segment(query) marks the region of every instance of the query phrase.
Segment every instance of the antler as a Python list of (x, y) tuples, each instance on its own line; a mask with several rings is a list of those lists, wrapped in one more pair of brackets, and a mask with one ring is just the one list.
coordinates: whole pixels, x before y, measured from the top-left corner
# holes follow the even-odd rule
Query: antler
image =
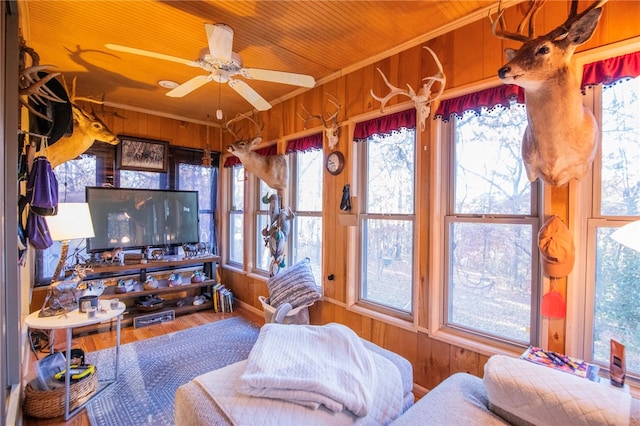
[[(378, 68), (377, 70), (381, 75), (385, 83), (391, 90), (389, 94), (383, 98), (377, 97), (371, 89), (371, 94), (373, 98), (381, 102), (381, 106), (380, 110), (382, 113), (387, 102), (394, 96), (399, 95), (410, 97), (414, 102), (417, 114), (417, 122), (419, 122), (421, 131), (425, 131), (425, 122), (430, 114), (430, 104), (442, 96), (446, 82), (446, 77), (444, 73), (442, 65), (434, 51), (426, 46), (423, 46), (424, 49), (428, 50), (434, 59), (438, 68), (438, 72), (433, 76), (422, 78), (423, 81), (427, 80), (428, 82), (424, 83), (420, 93), (417, 94), (409, 84), (407, 84), (408, 90), (402, 90), (390, 84), (382, 71)], [(439, 90), (436, 95), (431, 96), (431, 88), (435, 82), (441, 83)]]
[[(489, 13), (489, 17), (492, 25), (492, 33), (499, 38), (519, 41), (523, 43), (535, 38), (535, 17), (546, 0), (529, 0), (529, 8), (517, 28), (517, 32), (511, 32), (507, 31), (505, 21), (503, 15), (505, 10), (501, 8), (501, 1), (499, 4), (495, 21)], [(572, 24), (593, 9), (600, 7), (609, 0), (598, 0), (594, 2), (579, 14), (577, 12), (578, 0), (572, 0), (570, 12), (568, 17), (564, 23), (547, 34), (551, 40), (562, 39), (568, 34), (568, 30)], [(528, 30), (527, 36), (524, 33), (525, 26)], [(496, 28), (499, 24), (500, 29)]]
[[(495, 20), (492, 17), (490, 12), (489, 16), (492, 26), (492, 33), (499, 38), (519, 41), (523, 43), (534, 38), (535, 28), (535, 18), (539, 10), (545, 2), (545, 0), (529, 0), (529, 8), (525, 15), (518, 26), (516, 32), (510, 32), (506, 30), (506, 24), (503, 16), (505, 9), (502, 9), (500, 0), (498, 7), (497, 16)], [(527, 36), (523, 33), (526, 26), (528, 30)], [(498, 24), (500, 26), (500, 30), (496, 29)]]
[(229, 120), (225, 123), (225, 127), (234, 138), (235, 141), (243, 140), (242, 139), (234, 127), (235, 124), (239, 122), (243, 119), (247, 119), (254, 124), (257, 130), (257, 134), (248, 138), (250, 140), (260, 136), (264, 127), (264, 123), (260, 123), (256, 116), (256, 112), (255, 109), (252, 113), (254, 118), (251, 117), (242, 113), (238, 113), (234, 118)]
[(305, 130), (309, 121), (313, 119), (317, 119), (321, 121), (323, 125), (325, 134), (327, 137), (328, 142), (331, 149), (336, 145), (339, 139), (339, 129), (337, 117), (340, 111), (341, 107), (336, 97), (328, 93), (329, 100), (336, 108), (335, 112), (333, 112), (327, 119), (321, 114), (314, 115), (309, 113), (307, 109), (301, 104), (301, 107), (307, 116), (305, 117), (298, 113), (297, 112), (298, 117), (302, 119), (305, 123), (304, 126)]
[(389, 94), (383, 98), (376, 96), (372, 88), (370, 92), (372, 97), (377, 100), (381, 102), (380, 111), (383, 112), (384, 108), (389, 100), (393, 97), (397, 95), (401, 95), (413, 98), (416, 94), (412, 87), (407, 83), (408, 90), (403, 90), (390, 84), (388, 80), (382, 71), (378, 68), (376, 68), (382, 77), (385, 84), (391, 90)]

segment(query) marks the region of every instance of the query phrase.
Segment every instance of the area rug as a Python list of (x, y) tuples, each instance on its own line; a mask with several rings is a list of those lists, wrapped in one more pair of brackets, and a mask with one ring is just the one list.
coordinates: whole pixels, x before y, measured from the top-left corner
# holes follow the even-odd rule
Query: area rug
[[(86, 409), (91, 426), (174, 425), (174, 399), (177, 388), (199, 375), (245, 359), (258, 337), (260, 327), (240, 317), (234, 317), (229, 319), (120, 346), (120, 379), (102, 391), (87, 404)], [(87, 354), (87, 362), (96, 365), (100, 380), (109, 380), (114, 377), (115, 365), (115, 347)]]

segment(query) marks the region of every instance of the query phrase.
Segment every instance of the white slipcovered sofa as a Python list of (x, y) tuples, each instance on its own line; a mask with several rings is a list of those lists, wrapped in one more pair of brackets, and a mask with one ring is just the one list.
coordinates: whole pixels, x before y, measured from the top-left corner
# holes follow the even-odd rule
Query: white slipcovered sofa
[(465, 373), (456, 373), (445, 380), (417, 402), (392, 424), (396, 426), (431, 425), (463, 426), (526, 425), (625, 425), (640, 426), (640, 400), (634, 399), (623, 390), (610, 388), (606, 379), (602, 379), (602, 383), (596, 383), (516, 358), (492, 356), (486, 365), (484, 379)]

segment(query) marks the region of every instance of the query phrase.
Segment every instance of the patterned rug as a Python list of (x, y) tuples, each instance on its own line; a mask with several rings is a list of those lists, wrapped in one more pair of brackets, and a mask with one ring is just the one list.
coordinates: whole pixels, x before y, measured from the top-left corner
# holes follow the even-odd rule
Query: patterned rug
[[(103, 391), (89, 402), (86, 407), (89, 420), (92, 426), (174, 425), (174, 398), (177, 388), (199, 375), (225, 366), (247, 358), (250, 350), (257, 338), (259, 331), (258, 326), (240, 317), (236, 317), (201, 326), (120, 346), (120, 379)], [(115, 363), (115, 347), (105, 350), (87, 353), (87, 362), (96, 365), (100, 380), (110, 380), (114, 377)]]

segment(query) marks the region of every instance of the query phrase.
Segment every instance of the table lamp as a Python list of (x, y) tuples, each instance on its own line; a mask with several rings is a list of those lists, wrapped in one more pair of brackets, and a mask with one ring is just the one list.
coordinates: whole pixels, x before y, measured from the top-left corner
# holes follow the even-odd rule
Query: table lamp
[(52, 240), (62, 242), (60, 258), (51, 282), (57, 281), (59, 277), (67, 257), (69, 241), (73, 239), (90, 238), (95, 236), (89, 208), (87, 203), (58, 203), (58, 215), (45, 217)]

